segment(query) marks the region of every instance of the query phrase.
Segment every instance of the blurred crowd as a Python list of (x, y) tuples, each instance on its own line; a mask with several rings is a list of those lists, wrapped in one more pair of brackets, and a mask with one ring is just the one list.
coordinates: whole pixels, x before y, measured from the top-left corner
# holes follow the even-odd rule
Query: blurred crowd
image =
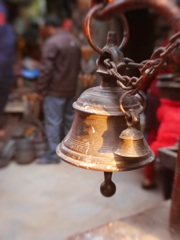
[[(19, 113), (19, 108), (14, 103), (18, 102), (22, 105), (26, 103), (24, 111), (25, 111), (26, 119), (22, 116), (25, 123), (28, 119), (33, 118), (33, 123), (38, 121), (36, 135), (31, 125), (17, 133), (9, 134), (14, 138), (24, 138), (30, 137), (40, 141), (47, 141), (46, 151), (42, 154), (38, 154), (38, 163), (58, 163), (59, 161), (55, 151), (57, 144), (61, 141), (63, 137), (70, 130), (74, 115), (72, 104), (82, 91), (94, 84), (96, 80), (95, 75), (96, 66), (94, 53), (86, 41), (83, 31), (83, 19), (89, 5), (81, 1), (75, 1), (46, 1), (47, 7), (46, 12), (42, 14), (42, 5), (38, 13), (42, 16), (28, 16), (26, 4), (21, 7), (17, 16), (12, 19), (12, 6), (8, 7), (7, 1), (0, 3), (0, 36), (1, 34), (0, 46), (0, 140), (6, 142), (9, 137), (7, 129), (7, 115), (12, 113)], [(1, 159), (6, 158), (6, 152), (3, 148)], [(8, 162), (4, 162), (0, 165), (4, 166)], [(39, 126), (42, 131), (38, 131)], [(32, 1), (37, 3), (40, 1)]]

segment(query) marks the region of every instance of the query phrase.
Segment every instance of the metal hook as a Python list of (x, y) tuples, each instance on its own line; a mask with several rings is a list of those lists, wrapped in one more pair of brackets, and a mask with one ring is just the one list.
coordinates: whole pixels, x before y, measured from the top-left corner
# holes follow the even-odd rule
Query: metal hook
[(129, 39), (129, 27), (128, 22), (124, 14), (121, 14), (119, 15), (123, 29), (123, 36), (122, 41), (119, 47), (120, 51), (121, 50), (126, 46)]
[(140, 115), (144, 110), (146, 106), (146, 103), (144, 98), (142, 94), (138, 92), (137, 94), (139, 95), (141, 99), (143, 104), (141, 109), (137, 113), (133, 110), (135, 109), (129, 109), (129, 112), (124, 109), (123, 105), (123, 101), (125, 97), (129, 94), (133, 95), (132, 94), (132, 90), (126, 92), (121, 96), (120, 101), (120, 108), (124, 115), (125, 115), (127, 124), (128, 126), (132, 126), (134, 122), (137, 122)]
[(86, 17), (84, 23), (84, 31), (87, 39), (89, 43), (94, 50), (101, 55), (102, 54), (102, 50), (95, 44), (92, 37), (91, 26), (92, 19), (96, 14), (96, 13), (102, 9), (103, 9), (104, 5), (105, 4), (99, 3), (101, 4), (93, 5), (95, 6), (91, 8)]
[[(97, 4), (92, 7), (87, 14), (84, 23), (84, 31), (87, 39), (89, 43), (94, 50), (101, 55), (102, 54), (102, 50), (95, 44), (93, 38), (92, 39), (91, 25), (93, 17), (101, 10), (107, 5), (108, 1), (109, 0), (105, 0), (103, 3)], [(128, 23), (124, 15), (122, 14), (121, 13), (119, 17), (122, 24), (123, 30), (123, 38), (118, 48), (121, 50), (122, 49), (125, 47), (128, 41), (129, 37), (129, 28)]]

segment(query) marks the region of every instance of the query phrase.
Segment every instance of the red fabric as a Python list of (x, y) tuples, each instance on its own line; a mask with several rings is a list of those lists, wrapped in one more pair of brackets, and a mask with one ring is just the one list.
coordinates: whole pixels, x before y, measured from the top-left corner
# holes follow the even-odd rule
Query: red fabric
[(155, 172), (154, 166), (154, 162), (151, 163), (144, 168), (144, 175), (145, 179), (153, 180), (152, 179), (154, 178)]
[(68, 31), (71, 31), (73, 27), (73, 21), (72, 20), (67, 18), (67, 19), (64, 20), (62, 24), (62, 28)]
[(146, 139), (148, 144), (151, 145), (156, 139), (157, 134), (157, 130), (155, 129), (150, 129), (148, 133), (147, 139)]
[[(148, 134), (148, 136), (147, 141), (154, 153), (157, 155), (158, 149), (162, 147), (166, 147), (171, 146), (177, 143), (178, 139), (180, 136), (180, 102), (167, 99), (161, 99), (160, 101), (161, 103), (159, 108), (157, 112), (157, 116), (160, 122), (160, 124), (159, 128), (157, 132), (157, 136), (156, 137), (156, 132), (155, 130), (151, 130)], [(144, 172), (146, 180), (147, 179), (153, 179), (154, 175), (154, 163), (152, 163), (147, 166), (146, 165)]]
[(180, 102), (178, 101), (174, 101), (167, 99), (161, 99), (160, 101), (161, 103), (159, 108), (157, 112), (157, 116), (160, 122), (160, 124), (157, 135), (156, 139), (150, 146), (153, 151), (154, 151), (155, 155), (157, 155), (158, 148), (171, 146), (177, 143), (178, 139), (180, 136)]
[(0, 26), (4, 26), (6, 22), (6, 15), (4, 13), (0, 12)]

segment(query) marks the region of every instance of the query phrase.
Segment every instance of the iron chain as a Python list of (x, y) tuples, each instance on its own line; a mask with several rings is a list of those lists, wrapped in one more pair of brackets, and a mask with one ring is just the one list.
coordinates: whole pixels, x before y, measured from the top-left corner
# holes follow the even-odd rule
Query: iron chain
[[(140, 63), (136, 63), (132, 60), (128, 58), (124, 58), (124, 62), (120, 62), (118, 66), (110, 59), (106, 59), (105, 58), (104, 63), (108, 68), (108, 74), (117, 78), (117, 82), (120, 87), (125, 90), (130, 91), (131, 89), (131, 94), (136, 94), (139, 90), (143, 81), (146, 81), (146, 79), (151, 78), (160, 70), (167, 64), (167, 59), (170, 54), (178, 47), (180, 46), (180, 32), (179, 32), (171, 38), (168, 44), (164, 47), (160, 47), (154, 52), (149, 60), (144, 61)], [(141, 76), (139, 78), (134, 76), (133, 77), (125, 76), (120, 74), (121, 70), (121, 68), (125, 68), (124, 67), (127, 69), (138, 68), (140, 71)]]

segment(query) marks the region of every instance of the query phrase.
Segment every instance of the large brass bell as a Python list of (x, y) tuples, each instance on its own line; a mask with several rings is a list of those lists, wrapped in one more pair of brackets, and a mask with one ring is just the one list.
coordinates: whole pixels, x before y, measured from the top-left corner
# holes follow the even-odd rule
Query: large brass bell
[[(134, 162), (130, 161), (125, 161), (122, 157), (115, 153), (119, 146), (119, 136), (126, 127), (126, 121), (124, 116), (119, 107), (119, 99), (124, 92), (120, 87), (105, 87), (99, 86), (86, 90), (73, 105), (76, 110), (75, 118), (71, 128), (68, 134), (59, 146), (57, 150), (58, 155), (65, 161), (78, 167), (106, 172), (110, 172), (125, 171), (141, 167), (146, 162), (142, 162), (135, 156)], [(124, 102), (126, 109), (134, 107), (137, 111), (141, 111), (141, 106), (135, 96), (127, 96)], [(139, 128), (139, 123), (137, 123), (135, 127)]]
[(76, 110), (74, 121), (70, 130), (66, 137), (60, 144), (57, 149), (57, 153), (61, 159), (69, 163), (78, 167), (105, 172), (105, 181), (101, 186), (101, 192), (104, 196), (109, 197), (113, 195), (116, 189), (114, 184), (111, 180), (112, 172), (125, 171), (139, 168), (154, 160), (154, 156), (139, 131), (140, 125), (139, 120), (135, 122), (133, 128), (127, 128), (126, 118), (120, 108), (120, 100), (123, 95), (123, 109), (128, 112), (133, 109), (137, 116), (142, 112), (142, 107), (139, 100), (136, 96), (128, 94), (126, 96), (126, 91), (121, 88), (117, 83), (116, 77), (111, 77), (108, 73), (107, 67), (104, 63), (105, 58), (108, 56), (117, 65), (123, 61), (123, 56), (116, 44), (116, 36), (111, 33), (108, 36), (107, 44), (103, 50), (102, 56), (100, 56), (98, 63), (98, 72), (102, 77), (102, 81), (100, 86), (88, 89), (84, 92), (73, 105)]

